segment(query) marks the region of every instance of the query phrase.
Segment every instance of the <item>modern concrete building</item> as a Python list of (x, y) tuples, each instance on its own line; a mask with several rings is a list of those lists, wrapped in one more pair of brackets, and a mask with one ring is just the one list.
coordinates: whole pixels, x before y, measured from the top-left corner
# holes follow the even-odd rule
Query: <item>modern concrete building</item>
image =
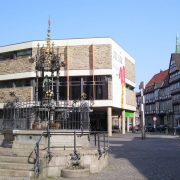
[[(60, 101), (72, 101), (80, 98), (84, 92), (89, 100), (94, 100), (93, 109), (93, 113), (91, 113), (91, 129), (96, 130), (108, 130), (109, 135), (111, 135), (113, 126), (117, 126), (123, 131), (120, 131), (124, 134), (126, 130), (129, 131), (129, 125), (131, 124), (135, 125), (135, 121), (136, 101), (134, 89), (135, 87), (135, 60), (111, 38), (89, 38), (85, 39), (76, 39), (56, 40), (52, 40), (52, 44), (56, 47), (58, 47), (58, 52), (65, 63), (65, 67), (62, 68), (60, 72), (60, 77), (59, 92), (54, 89), (54, 94), (59, 93), (59, 102)], [(2, 124), (3, 115), (3, 111), (2, 111), (4, 103), (12, 100), (16, 97), (20, 101), (29, 102), (35, 100), (35, 80), (36, 74), (35, 67), (35, 63), (29, 60), (36, 55), (38, 46), (46, 46), (46, 41), (31, 41), (11, 45), (1, 46), (0, 50), (0, 121)], [(41, 98), (41, 93), (39, 93), (39, 98)], [(0, 126), (2, 128), (1, 123)]]

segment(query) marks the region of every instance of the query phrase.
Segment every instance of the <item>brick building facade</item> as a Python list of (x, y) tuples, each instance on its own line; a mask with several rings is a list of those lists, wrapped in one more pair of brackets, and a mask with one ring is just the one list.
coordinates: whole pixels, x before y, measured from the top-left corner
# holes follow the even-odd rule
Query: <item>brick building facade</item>
[[(91, 38), (87, 39), (78, 39), (56, 40), (51, 40), (55, 47), (58, 47), (58, 52), (66, 65), (60, 70), (60, 80), (59, 93), (60, 101), (66, 100), (71, 101), (80, 98), (81, 94), (85, 93), (88, 99), (94, 99), (93, 112), (91, 115), (91, 126), (97, 130), (108, 130), (109, 134), (111, 135), (113, 125), (117, 125), (122, 131), (122, 133), (125, 133), (125, 129), (129, 130), (129, 121), (132, 121), (132, 124), (135, 125), (135, 120), (136, 102), (134, 89), (135, 87), (135, 60), (114, 41), (110, 38)], [(36, 75), (35, 70), (35, 63), (30, 62), (30, 57), (36, 56), (37, 44), (41, 47), (46, 45), (46, 41), (33, 41), (4, 46), (0, 46), (0, 114), (0, 118), (3, 119), (2, 110), (4, 103), (12, 100), (17, 97), (19, 101), (35, 101), (35, 79)]]

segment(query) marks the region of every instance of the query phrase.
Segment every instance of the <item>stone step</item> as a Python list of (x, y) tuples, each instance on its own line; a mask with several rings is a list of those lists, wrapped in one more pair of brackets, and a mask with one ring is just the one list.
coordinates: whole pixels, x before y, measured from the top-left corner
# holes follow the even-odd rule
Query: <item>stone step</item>
[(12, 162), (13, 163), (28, 163), (28, 158), (27, 157), (23, 157), (11, 156), (0, 156), (0, 162), (8, 163)]
[[(19, 143), (14, 143), (13, 146), (13, 148), (21, 149), (25, 149), (29, 151), (34, 149), (35, 148), (35, 144), (29, 144), (21, 143), (23, 144)], [(40, 149), (44, 149), (44, 145), (40, 144), (39, 147)]]
[(3, 155), (5, 155), (12, 156), (13, 154), (12, 148), (10, 148), (0, 147), (0, 156)]
[(34, 173), (33, 171), (21, 170), (14, 170), (4, 169), (0, 169), (0, 176), (10, 177), (14, 177), (12, 176), (17, 177), (32, 177)]
[(19, 163), (5, 162), (0, 162), (0, 169), (4, 169), (19, 170), (28, 170), (33, 171), (34, 165), (34, 164), (23, 163)]
[(5, 176), (1, 176), (0, 174), (0, 180), (34, 180), (34, 178), (32, 177), (18, 177), (10, 176), (12, 177), (8, 176), (9, 177)]
[(32, 151), (31, 150), (17, 149), (8, 148), (0, 147), (0, 156), (19, 156), (28, 157)]
[[(33, 154), (35, 154), (33, 150), (31, 149), (25, 149), (21, 148), (19, 149), (13, 148), (15, 149), (9, 148), (0, 147), (0, 156), (12, 156), (25, 157), (29, 157), (31, 153), (32, 157), (36, 156)], [(46, 150), (44, 150), (40, 149), (40, 157), (44, 157), (46, 154)]]

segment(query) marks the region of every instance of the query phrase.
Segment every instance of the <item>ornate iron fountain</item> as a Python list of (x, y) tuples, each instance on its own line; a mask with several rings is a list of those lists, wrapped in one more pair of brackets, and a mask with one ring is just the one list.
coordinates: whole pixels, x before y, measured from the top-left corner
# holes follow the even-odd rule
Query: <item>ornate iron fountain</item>
[[(36, 157), (34, 162), (34, 170), (36, 175), (39, 176), (40, 172), (40, 143), (44, 137), (47, 138), (47, 158), (49, 163), (52, 159), (53, 155), (52, 151), (51, 140), (52, 136), (58, 137), (62, 142), (62, 135), (70, 135), (72, 140), (71, 145), (73, 148), (73, 153), (69, 153), (70, 159), (70, 166), (63, 171), (65, 176), (70, 173), (78, 175), (77, 171), (79, 172), (79, 176), (81, 176), (84, 170), (85, 175), (89, 175), (89, 168), (82, 167), (81, 162), (81, 155), (77, 146), (77, 138), (82, 140), (81, 138), (82, 136), (87, 137), (85, 141), (89, 146), (90, 126), (90, 119), (89, 114), (92, 110), (91, 109), (92, 104), (93, 106), (93, 101), (86, 101), (86, 94), (82, 93), (78, 100), (71, 101), (69, 100), (64, 101), (60, 100), (60, 93), (59, 89), (60, 85), (60, 74), (61, 68), (65, 68), (65, 62), (61, 59), (61, 55), (59, 52), (59, 48), (53, 43), (51, 43), (50, 32), (50, 19), (48, 25), (48, 31), (47, 35), (46, 46), (40, 46), (38, 42), (36, 55), (30, 58), (29, 61), (35, 64), (35, 71), (36, 73), (34, 90), (35, 92), (34, 101), (24, 102), (20, 102), (18, 98), (15, 94), (11, 94), (14, 96), (14, 100), (5, 104), (3, 111), (3, 129), (20, 130), (40, 130), (39, 136), (39, 140), (35, 144), (34, 152)], [(103, 154), (100, 148), (100, 138), (98, 138), (98, 148), (99, 160)], [(108, 142), (105, 144), (104, 142), (104, 150)], [(95, 147), (96, 145), (96, 137), (95, 139)], [(63, 138), (64, 143), (66, 143), (64, 139)], [(66, 148), (64, 145), (64, 151)]]

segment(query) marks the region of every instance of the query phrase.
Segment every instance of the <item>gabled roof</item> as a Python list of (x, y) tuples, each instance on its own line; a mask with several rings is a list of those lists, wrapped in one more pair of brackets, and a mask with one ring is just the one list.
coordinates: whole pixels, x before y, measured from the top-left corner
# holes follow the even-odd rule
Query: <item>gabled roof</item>
[(150, 81), (146, 84), (146, 88), (151, 87), (149, 86), (154, 86), (156, 84), (161, 84), (162, 85), (164, 81), (168, 78), (168, 72), (169, 70), (168, 69), (163, 71), (162, 70), (158, 73), (153, 76)]

